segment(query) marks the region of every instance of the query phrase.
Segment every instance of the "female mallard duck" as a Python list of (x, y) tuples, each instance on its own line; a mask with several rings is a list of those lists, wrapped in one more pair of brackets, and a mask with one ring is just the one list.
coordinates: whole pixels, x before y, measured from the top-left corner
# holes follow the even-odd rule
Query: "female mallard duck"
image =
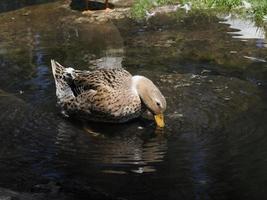
[(85, 71), (75, 70), (72, 68), (66, 68), (60, 65), (57, 61), (51, 60), (52, 69), (56, 87), (56, 94), (58, 99), (58, 103), (64, 113), (69, 116), (69, 115), (74, 116), (88, 120), (118, 123), (125, 122), (141, 115), (147, 108), (154, 116), (156, 123), (159, 127), (164, 127), (164, 122), (163, 113), (166, 108), (166, 100), (157, 87), (148, 78), (141, 76), (133, 76), (128, 72), (122, 68), (106, 69), (99, 69), (92, 71)]

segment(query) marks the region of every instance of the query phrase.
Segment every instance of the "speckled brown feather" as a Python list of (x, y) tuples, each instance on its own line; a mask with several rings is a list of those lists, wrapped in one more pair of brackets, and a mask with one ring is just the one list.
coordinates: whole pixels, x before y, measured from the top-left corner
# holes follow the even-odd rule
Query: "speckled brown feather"
[(130, 73), (125, 70), (120, 68), (112, 69), (100, 69), (92, 71), (82, 71), (69, 68), (65, 68), (58, 63), (52, 60), (51, 62), (57, 90), (58, 104), (66, 115), (73, 115), (87, 120), (111, 122), (125, 122), (140, 115), (142, 111), (142, 104), (140, 98), (133, 90), (131, 86), (132, 76)]

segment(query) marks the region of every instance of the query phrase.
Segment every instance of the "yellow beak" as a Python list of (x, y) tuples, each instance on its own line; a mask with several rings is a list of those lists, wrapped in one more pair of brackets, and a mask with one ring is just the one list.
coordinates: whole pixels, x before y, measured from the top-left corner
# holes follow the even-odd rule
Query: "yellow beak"
[(158, 127), (163, 128), (165, 125), (164, 121), (164, 117), (163, 114), (156, 114), (158, 115), (154, 115), (155, 120)]

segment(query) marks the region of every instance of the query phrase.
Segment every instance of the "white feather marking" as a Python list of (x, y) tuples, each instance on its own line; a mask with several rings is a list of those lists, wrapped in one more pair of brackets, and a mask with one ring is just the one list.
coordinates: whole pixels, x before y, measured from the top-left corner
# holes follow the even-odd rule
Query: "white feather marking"
[(75, 70), (73, 68), (69, 67), (64, 69), (66, 70), (66, 72), (70, 74), (73, 74), (71, 73)]

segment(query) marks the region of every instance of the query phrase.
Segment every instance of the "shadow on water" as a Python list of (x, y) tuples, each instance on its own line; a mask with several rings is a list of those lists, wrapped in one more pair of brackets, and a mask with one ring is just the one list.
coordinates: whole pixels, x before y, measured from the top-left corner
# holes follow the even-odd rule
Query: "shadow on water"
[[(245, 33), (251, 37), (247, 30), (242, 32), (240, 21), (201, 16), (189, 16), (181, 19), (171, 15), (156, 16), (145, 23), (137, 23), (130, 20), (122, 20), (105, 24), (81, 23), (77, 19), (80, 15), (62, 7), (62, 1), (29, 8), (30, 12), (29, 16), (21, 17), (21, 12), (17, 11), (5, 13), (0, 16), (0, 131), (0, 186), (16, 191), (13, 195), (24, 195), (25, 199), (73, 199), (115, 199), (119, 197), (136, 200), (149, 199), (266, 199), (267, 136), (266, 69), (266, 40), (262, 33), (255, 38), (244, 38)], [(143, 118), (124, 124), (83, 123), (64, 118), (56, 107), (55, 87), (49, 62), (52, 57), (66, 66), (82, 69), (89, 69), (113, 67), (124, 67), (133, 74), (145, 75), (154, 81), (166, 97), (168, 105), (166, 113), (166, 128), (162, 131), (155, 130), (154, 121), (148, 118)], [(10, 191), (0, 189), (0, 197), (12, 196)]]

